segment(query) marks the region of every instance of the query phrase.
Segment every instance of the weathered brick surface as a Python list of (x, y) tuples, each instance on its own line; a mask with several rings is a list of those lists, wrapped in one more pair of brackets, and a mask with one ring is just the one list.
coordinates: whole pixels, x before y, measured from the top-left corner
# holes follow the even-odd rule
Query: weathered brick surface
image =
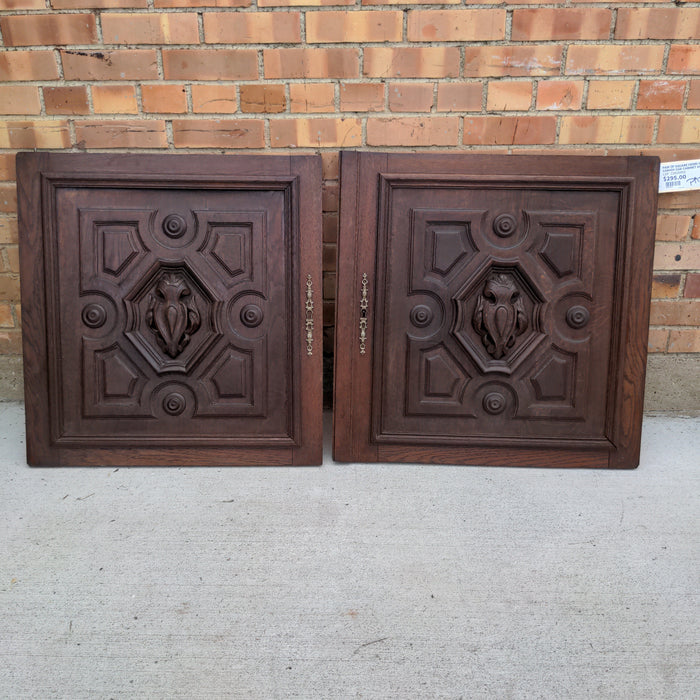
[(286, 107), (286, 99), (283, 85), (276, 85), (242, 85), (240, 88), (240, 95), (241, 111), (248, 113), (276, 113), (284, 111)]
[(543, 8), (531, 9), (517, 9), (513, 11), (512, 30), (511, 38), (515, 41), (584, 40), (608, 39), (612, 18), (612, 11), (608, 9), (596, 8)]
[(76, 123), (76, 141), (82, 148), (97, 148), (101, 149), (112, 148), (165, 148), (167, 144), (164, 120), (84, 120)]
[(96, 114), (134, 114), (138, 112), (138, 107), (134, 85), (96, 85), (92, 87), (92, 93), (93, 109)]
[(205, 42), (210, 43), (235, 44), (264, 43), (294, 43), (299, 42), (301, 38), (300, 19), (301, 15), (297, 12), (279, 13), (264, 12), (232, 13), (218, 13), (204, 13), (203, 20)]
[(187, 97), (185, 85), (167, 84), (148, 84), (141, 87), (143, 111), (149, 113), (159, 113), (170, 114), (185, 113), (187, 110)]
[(40, 15), (34, 14), (0, 17), (0, 27), (5, 45), (12, 46), (78, 45), (93, 44), (97, 41), (96, 21), (93, 14), (48, 14)]
[(427, 118), (417, 117), (373, 118), (367, 120), (367, 144), (374, 146), (395, 146), (399, 145), (434, 146), (454, 146), (458, 144), (459, 118), (450, 116)]
[(39, 94), (39, 88), (35, 86), (25, 85), (0, 85), (0, 114), (7, 115), (35, 115), (41, 113), (41, 104)]
[(264, 146), (264, 122), (259, 119), (175, 119), (172, 121), (173, 139), (176, 148), (260, 148)]
[(69, 80), (83, 80), (87, 81), (102, 80), (152, 80), (158, 78), (158, 68), (156, 51), (152, 49), (126, 49), (105, 51), (93, 50), (88, 51), (74, 50), (61, 50), (61, 59), (65, 78)]
[[(484, 0), (476, 4), (451, 0), (101, 0), (0, 0), (0, 233), (0, 353), (19, 348), (19, 290), (14, 155), (18, 149), (130, 150), (319, 151), (323, 156), (324, 324), (332, 324), (338, 229), (339, 149), (376, 148), (502, 153), (659, 155), (663, 161), (696, 158), (700, 141), (700, 11), (698, 3), (666, 0)], [(700, 352), (700, 190), (660, 195), (653, 291), (655, 302), (649, 345), (651, 352)]]
[(164, 49), (162, 53), (164, 79), (169, 80), (248, 80), (258, 78), (257, 54), (253, 49)]
[(338, 119), (330, 118), (300, 118), (296, 119), (274, 120), (270, 122), (270, 140), (272, 147), (302, 147), (306, 148), (317, 147), (353, 147), (361, 144), (361, 123), (359, 119), (351, 118)]
[(289, 86), (290, 100), (290, 111), (293, 113), (323, 113), (335, 111), (335, 90), (333, 84), (323, 83), (294, 83)]
[(74, 115), (89, 114), (89, 108), (87, 89), (86, 85), (78, 85), (76, 86), (70, 86), (44, 87), (43, 92), (44, 102), (47, 115)]
[(199, 43), (199, 31), (197, 17), (195, 13), (176, 13), (155, 15), (146, 15), (142, 13), (103, 13), (101, 18), (104, 43), (110, 44), (186, 44)]

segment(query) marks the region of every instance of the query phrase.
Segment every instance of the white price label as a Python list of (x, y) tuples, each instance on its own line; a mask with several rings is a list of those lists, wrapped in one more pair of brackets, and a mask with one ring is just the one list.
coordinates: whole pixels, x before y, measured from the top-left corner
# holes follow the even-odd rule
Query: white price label
[(694, 160), (661, 163), (660, 170), (659, 193), (700, 189), (700, 159)]

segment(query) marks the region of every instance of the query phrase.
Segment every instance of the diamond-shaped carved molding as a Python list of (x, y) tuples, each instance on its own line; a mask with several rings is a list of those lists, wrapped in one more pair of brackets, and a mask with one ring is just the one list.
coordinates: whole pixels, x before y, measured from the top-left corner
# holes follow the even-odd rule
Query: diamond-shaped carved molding
[(544, 297), (523, 269), (516, 264), (487, 263), (463, 285), (454, 297), (457, 311), (452, 333), (483, 372), (498, 372), (511, 373), (546, 335), (540, 331), (540, 310), (544, 302)]
[(175, 264), (158, 263), (124, 299), (127, 315), (125, 334), (137, 349), (158, 373), (173, 372), (187, 373), (203, 356), (221, 336), (216, 319), (221, 302), (215, 298), (214, 294), (196, 275), (185, 262)]

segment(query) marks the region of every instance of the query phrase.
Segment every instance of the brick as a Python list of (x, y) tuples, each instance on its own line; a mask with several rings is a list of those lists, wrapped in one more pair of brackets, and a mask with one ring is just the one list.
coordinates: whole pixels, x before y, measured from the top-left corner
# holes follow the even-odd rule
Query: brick
[(668, 342), (669, 330), (667, 329), (660, 329), (652, 328), (649, 330), (648, 341), (648, 353), (662, 353), (666, 352)]
[(42, 10), (46, 8), (46, 4), (45, 0), (0, 0), (0, 10)]
[(672, 329), (669, 334), (668, 352), (675, 353), (691, 353), (700, 352), (700, 329)]
[(133, 13), (103, 13), (101, 18), (103, 35), (103, 43), (108, 44), (199, 44), (199, 31), (196, 13), (163, 13), (155, 14)]
[(459, 49), (455, 47), (403, 47), (399, 48), (379, 47), (367, 47), (364, 51), (364, 74), (369, 77), (384, 78), (388, 77), (399, 78), (426, 78), (457, 77), (459, 73)]
[(12, 121), (0, 122), (0, 148), (23, 149), (46, 148), (68, 148), (70, 144), (70, 137), (68, 129), (68, 123), (64, 120), (39, 120), (35, 121)]
[(81, 148), (166, 148), (168, 144), (165, 128), (165, 122), (161, 120), (87, 120), (75, 122), (76, 144)]
[(655, 270), (691, 270), (700, 269), (700, 242), (693, 241), (688, 243), (657, 243), (655, 249), (654, 261), (653, 266)]
[(16, 176), (15, 161), (15, 153), (2, 153), (0, 156), (0, 180), (7, 181), (14, 181)]
[(44, 87), (43, 91), (45, 110), (47, 115), (57, 115), (61, 114), (70, 115), (75, 115), (88, 114), (90, 110), (89, 106), (86, 86), (82, 85), (78, 86), (68, 86)]
[(94, 14), (35, 14), (4, 17), (0, 19), (0, 24), (5, 46), (81, 45), (97, 43), (96, 23)]
[(92, 94), (93, 110), (95, 114), (118, 114), (122, 113), (129, 114), (134, 114), (138, 113), (138, 108), (134, 85), (94, 85), (92, 88)]
[(0, 274), (0, 298), (7, 301), (20, 301), (20, 286), (19, 277), (16, 275)]
[(8, 271), (14, 273), (19, 274), (19, 250), (18, 245), (11, 245), (5, 247), (5, 254), (8, 264)]
[(660, 71), (663, 63), (664, 51), (664, 45), (571, 45), (568, 50), (566, 68), (566, 74), (579, 75), (625, 74), (629, 73), (642, 74), (656, 73)]
[[(461, 4), (461, 0), (362, 0), (362, 6), (380, 6), (403, 5), (456, 5)], [(484, 0), (479, 4), (501, 4), (501, 0)], [(350, 4), (354, 4), (354, 1)]]
[(39, 90), (37, 86), (13, 85), (0, 85), (0, 113), (6, 115), (35, 115), (41, 113), (41, 105), (39, 97)]
[(16, 218), (10, 218), (2, 217), (0, 220), (0, 244), (16, 244), (18, 241), (18, 224)]
[(562, 116), (559, 139), (559, 144), (594, 143), (650, 143), (653, 136), (654, 116), (602, 116), (578, 115), (576, 116)]
[(481, 82), (457, 82), (455, 83), (438, 83), (437, 106), (437, 111), (480, 111), (482, 106), (482, 95), (483, 87)]
[(637, 100), (637, 109), (650, 110), (678, 110), (682, 109), (686, 85), (685, 81), (651, 80), (641, 80), (639, 84), (639, 88)]
[(700, 140), (700, 116), (678, 115), (662, 115), (659, 119), (659, 126), (657, 138), (657, 143), (693, 143), (697, 144)]
[(338, 181), (332, 182), (324, 182), (322, 186), (322, 212), (339, 212), (339, 206), (340, 189)]
[(392, 42), (401, 41), (403, 30), (403, 13), (396, 11), (334, 11), (312, 12), (306, 11), (306, 39), (308, 43), (373, 42)]
[(229, 149), (246, 148), (261, 148), (265, 146), (264, 127), (263, 119), (241, 119), (237, 120), (219, 119), (179, 119), (172, 121), (174, 146), (180, 148), (225, 148)]
[(560, 71), (562, 56), (562, 47), (558, 45), (545, 45), (541, 46), (499, 46), (465, 47), (464, 72), (464, 77), (513, 76), (535, 76), (558, 75)]
[[(461, 0), (362, 0), (362, 6), (380, 6), (403, 5), (456, 5), (461, 4)], [(485, 0), (479, 4), (501, 4), (501, 0)], [(354, 1), (350, 4), (354, 4)]]
[(693, 220), (693, 227), (691, 233), (691, 238), (694, 240), (700, 240), (700, 215), (696, 214)]
[(339, 223), (339, 218), (337, 213), (323, 213), (322, 218), (323, 241), (332, 243), (337, 242)]
[(59, 75), (58, 67), (52, 51), (22, 51), (0, 52), (0, 81), (20, 81), (43, 80), (53, 80), (58, 79)]
[(263, 50), (264, 74), (265, 79), (302, 78), (352, 78), (359, 77), (359, 53), (357, 49), (343, 48), (282, 48)]
[(335, 90), (333, 84), (327, 83), (294, 83), (289, 86), (290, 100), (290, 108), (292, 113), (326, 113), (335, 111)]
[(6, 183), (0, 183), (0, 212), (5, 213), (15, 213), (17, 210), (17, 203), (16, 188), (14, 184)]
[(417, 83), (413, 82), (405, 83), (397, 83), (395, 82), (388, 85), (389, 106), (389, 110), (393, 112), (429, 112), (433, 105), (433, 83)]
[(545, 80), (543, 81), (538, 81), (537, 90), (536, 109), (544, 111), (551, 110), (581, 110), (584, 81), (557, 80)]
[(183, 113), (187, 112), (187, 100), (186, 89), (184, 85), (165, 84), (163, 85), (142, 85), (141, 90), (143, 111), (150, 113)]
[(451, 116), (439, 117), (411, 117), (389, 118), (367, 118), (367, 146), (453, 146), (458, 144), (459, 133), (459, 118)]
[(682, 300), (653, 300), (651, 306), (651, 314), (650, 325), (656, 325), (684, 326), (691, 325), (697, 325), (700, 320), (700, 301), (684, 299)]
[(690, 80), (690, 85), (687, 102), (687, 109), (700, 109), (700, 80)]
[(286, 101), (284, 85), (244, 85), (240, 86), (240, 94), (241, 108), (242, 112), (251, 113), (278, 113), (286, 110)]
[(70, 80), (125, 80), (158, 79), (158, 71), (156, 51), (152, 49), (131, 49), (127, 50), (89, 51), (91, 52), (62, 50), (61, 55), (65, 79)]
[(352, 118), (315, 118), (309, 119), (302, 118), (291, 120), (270, 120), (270, 144), (272, 148), (283, 147), (351, 147), (361, 145), (362, 139), (361, 120)]
[(154, 0), (154, 8), (177, 8), (182, 7), (186, 8), (205, 7), (237, 8), (248, 7), (252, 4), (252, 0)]
[[(301, 41), (301, 25), (299, 12), (248, 12), (246, 13), (204, 13), (203, 20), (205, 43), (241, 44), (250, 43), (297, 43)], [(308, 39), (308, 18), (307, 20), (307, 41)]]
[(668, 241), (679, 240), (686, 240), (693, 218), (689, 215), (673, 215), (661, 214), (657, 216), (656, 240), (663, 240)]
[[(661, 193), (658, 197), (658, 208), (664, 210), (668, 209), (679, 210), (696, 209), (700, 210), (700, 190)], [(681, 158), (685, 160), (697, 158), (697, 148), (689, 151), (684, 151), (687, 155)], [(691, 238), (695, 238), (695, 230), (691, 234)], [(654, 155), (653, 149), (649, 149), (652, 155)], [(678, 157), (674, 159), (682, 159)], [(674, 152), (677, 152), (674, 148)]]
[(12, 304), (5, 302), (0, 302), (0, 327), (5, 328), (12, 328), (15, 326), (14, 319), (12, 312)]
[(340, 157), (338, 152), (327, 152), (329, 151), (321, 153), (322, 165), (322, 177), (324, 180), (337, 179), (339, 178)]
[(677, 298), (680, 289), (681, 279), (681, 274), (657, 273), (653, 274), (652, 291), (652, 299), (671, 298)]
[(51, 5), (54, 10), (59, 9), (106, 9), (129, 8), (146, 8), (148, 5), (148, 0), (51, 0)]
[(505, 38), (506, 10), (497, 9), (461, 9), (457, 10), (410, 10), (408, 14), (407, 36), (409, 41), (421, 42), (462, 41), (482, 41), (501, 40)]
[(256, 50), (250, 49), (162, 49), (164, 78), (168, 80), (245, 80), (258, 78), (257, 55)]
[(612, 17), (612, 10), (596, 8), (543, 8), (531, 9), (514, 9), (513, 14), (511, 36), (512, 41), (586, 40), (607, 39), (609, 35)]
[[(700, 298), (700, 273), (688, 273), (686, 277), (683, 296), (686, 298)], [(698, 319), (699, 323), (700, 319)]]
[(9, 329), (1, 333), (0, 334), (0, 354), (5, 355), (22, 354), (22, 338), (19, 330)]
[(463, 143), (471, 145), (551, 144), (555, 142), (557, 117), (553, 116), (476, 116), (464, 118), (464, 130)]
[(667, 73), (700, 74), (700, 45), (672, 45), (668, 56)]
[(236, 87), (233, 85), (205, 85), (195, 84), (191, 86), (192, 102), (192, 109), (193, 113), (235, 113), (237, 110), (237, 102)]
[(497, 111), (518, 110), (525, 111), (530, 108), (532, 97), (532, 83), (529, 81), (490, 81), (488, 85), (487, 94), (487, 110), (492, 111)]
[(635, 80), (591, 80), (589, 84), (587, 103), (588, 109), (619, 109), (628, 110), (631, 106), (635, 85)]
[(304, 6), (334, 6), (355, 5), (356, 0), (258, 0), (257, 5), (259, 7), (281, 7)]
[(384, 83), (345, 83), (340, 86), (340, 110), (346, 112), (360, 111), (364, 112), (375, 111), (384, 111), (385, 101), (385, 87)]
[(700, 9), (693, 8), (619, 8), (618, 13), (614, 38), (624, 40), (665, 39), (697, 39), (700, 35)]

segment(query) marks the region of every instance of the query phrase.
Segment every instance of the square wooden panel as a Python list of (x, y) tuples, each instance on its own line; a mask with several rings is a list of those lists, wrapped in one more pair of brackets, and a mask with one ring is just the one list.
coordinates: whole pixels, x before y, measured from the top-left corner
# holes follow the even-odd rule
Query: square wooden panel
[(379, 154), (347, 152), (342, 155), (336, 335), (334, 457), (342, 461), (393, 461), (632, 468), (638, 465), (655, 224), (658, 158)]
[(17, 156), (28, 462), (35, 465), (166, 464), (317, 464), (321, 462), (321, 329), (320, 157), (312, 156), (177, 156), (22, 153)]

